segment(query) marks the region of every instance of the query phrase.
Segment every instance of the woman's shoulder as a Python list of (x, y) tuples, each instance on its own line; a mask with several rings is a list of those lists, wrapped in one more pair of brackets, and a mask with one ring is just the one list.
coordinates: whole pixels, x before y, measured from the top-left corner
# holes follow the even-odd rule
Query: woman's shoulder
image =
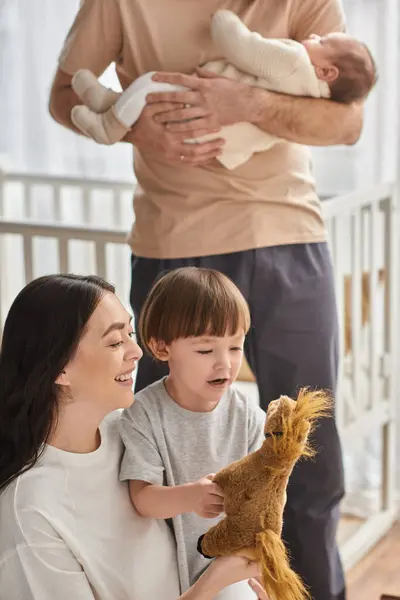
[(120, 411), (115, 411), (107, 416), (100, 425), (102, 443), (98, 451), (85, 455), (74, 455), (47, 445), (36, 464), (13, 481), (0, 495), (0, 559), (9, 543), (14, 547), (17, 543), (40, 544), (43, 536), (53, 535), (56, 520), (60, 517), (64, 520), (69, 511), (60, 514), (61, 509), (73, 504), (75, 496), (79, 497), (80, 491), (92, 491), (92, 486), (97, 486), (104, 480), (108, 482), (117, 473), (122, 453), (122, 443), (118, 429)]
[(54, 533), (53, 529), (45, 515), (57, 496), (57, 487), (62, 481), (55, 482), (52, 478), (48, 478), (49, 473), (39, 467), (35, 466), (21, 475), (7, 486), (0, 496), (0, 561), (7, 555), (21, 544), (28, 546), (40, 545), (47, 536)]

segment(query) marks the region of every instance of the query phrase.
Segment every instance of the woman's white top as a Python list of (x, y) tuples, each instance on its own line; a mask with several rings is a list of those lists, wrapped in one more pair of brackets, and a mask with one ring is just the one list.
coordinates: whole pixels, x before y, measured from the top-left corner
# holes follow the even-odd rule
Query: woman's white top
[(148, 519), (138, 516), (130, 501), (127, 485), (119, 481), (119, 470), (122, 453), (122, 446), (117, 427), (119, 415), (112, 412), (100, 426), (101, 445), (95, 452), (87, 454), (73, 454), (48, 446), (39, 462), (5, 489), (0, 496), (0, 600), (147, 600), (151, 599), (176, 600), (179, 595), (175, 542), (165, 521)]

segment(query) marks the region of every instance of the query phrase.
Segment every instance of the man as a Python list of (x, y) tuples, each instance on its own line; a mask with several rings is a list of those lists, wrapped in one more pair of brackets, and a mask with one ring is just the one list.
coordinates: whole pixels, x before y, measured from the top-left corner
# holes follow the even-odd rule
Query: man
[[(66, 41), (52, 88), (50, 110), (55, 119), (71, 129), (70, 110), (78, 101), (71, 88), (72, 74), (85, 67), (99, 76), (114, 60), (123, 89), (145, 71), (168, 71), (159, 78), (190, 87), (189, 91), (150, 96), (141, 117), (125, 140), (135, 145), (135, 171), (138, 181), (134, 204), (136, 218), (130, 240), (133, 254), (131, 301), (136, 319), (152, 282), (164, 271), (188, 264), (216, 268), (234, 279), (249, 302), (253, 326), (246, 342), (246, 355), (256, 376), (263, 408), (281, 394), (295, 395), (299, 385), (335, 390), (337, 371), (337, 327), (332, 270), (307, 147), (303, 145), (354, 144), (362, 128), (362, 106), (344, 106), (327, 100), (282, 96), (201, 72), (191, 75), (200, 64), (219, 58), (212, 46), (209, 29), (212, 14), (218, 8), (231, 8), (252, 29), (267, 37), (288, 37), (301, 41), (313, 33), (322, 35), (345, 28), (339, 0), (84, 0)], [(289, 487), (283, 535), (291, 553), (293, 565), (309, 586), (314, 600), (345, 599), (343, 575), (335, 539), (343, 486), (343, 474), (340, 445), (334, 419), (325, 419), (314, 436), (319, 451), (316, 460), (300, 463), (293, 473)], [(183, 140), (218, 131), (222, 126), (244, 120), (286, 140), (231, 172), (225, 169), (215, 160), (221, 149), (221, 140), (188, 146)], [(163, 369), (146, 356), (138, 368), (137, 391), (163, 375)]]

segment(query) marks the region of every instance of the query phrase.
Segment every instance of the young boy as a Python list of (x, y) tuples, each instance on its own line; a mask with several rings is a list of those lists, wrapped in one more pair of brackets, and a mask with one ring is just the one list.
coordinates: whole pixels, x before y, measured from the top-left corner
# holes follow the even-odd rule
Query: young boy
[[(137, 511), (144, 516), (162, 519), (171, 519), (176, 539), (182, 593), (186, 590), (210, 563), (197, 552), (197, 539), (220, 519), (223, 511), (223, 494), (212, 480), (217, 471), (260, 447), (264, 438), (265, 413), (232, 385), (242, 363), (244, 339), (250, 325), (249, 309), (243, 296), (230, 279), (216, 271), (191, 267), (174, 270), (155, 282), (143, 309), (139, 326), (142, 343), (155, 359), (168, 362), (170, 373), (167, 377), (151, 385), (137, 394), (133, 405), (122, 414), (120, 425), (121, 435), (126, 448), (121, 467), (121, 480), (129, 480), (131, 499)], [(223, 597), (245, 599), (245, 588), (238, 583), (223, 592)], [(249, 589), (247, 597), (255, 597)]]

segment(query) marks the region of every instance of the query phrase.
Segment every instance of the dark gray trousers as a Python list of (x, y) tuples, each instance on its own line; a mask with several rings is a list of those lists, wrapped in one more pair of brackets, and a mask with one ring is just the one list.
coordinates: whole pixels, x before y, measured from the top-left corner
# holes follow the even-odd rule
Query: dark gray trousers
[[(162, 260), (132, 257), (132, 275), (131, 304), (137, 320), (146, 296), (155, 279), (162, 273), (179, 267), (191, 265), (216, 269), (228, 275), (240, 289), (250, 305), (252, 326), (246, 340), (245, 354), (257, 380), (261, 405), (265, 410), (270, 402), (283, 394), (295, 397), (300, 386), (330, 389), (335, 393), (338, 361), (338, 336), (335, 297), (331, 261), (326, 243), (277, 246), (222, 255), (183, 259)], [(344, 493), (344, 481), (340, 442), (334, 419), (325, 419), (317, 429), (313, 440), (318, 452), (314, 460), (301, 461), (296, 465), (289, 482), (287, 503), (285, 507), (283, 537), (289, 549), (293, 567), (302, 577), (310, 589), (313, 600), (345, 600), (343, 572), (336, 544), (336, 533), (339, 514), (339, 503)], [(136, 386), (137, 392), (166, 374), (165, 364), (156, 364), (149, 356), (144, 356), (139, 364)]]

